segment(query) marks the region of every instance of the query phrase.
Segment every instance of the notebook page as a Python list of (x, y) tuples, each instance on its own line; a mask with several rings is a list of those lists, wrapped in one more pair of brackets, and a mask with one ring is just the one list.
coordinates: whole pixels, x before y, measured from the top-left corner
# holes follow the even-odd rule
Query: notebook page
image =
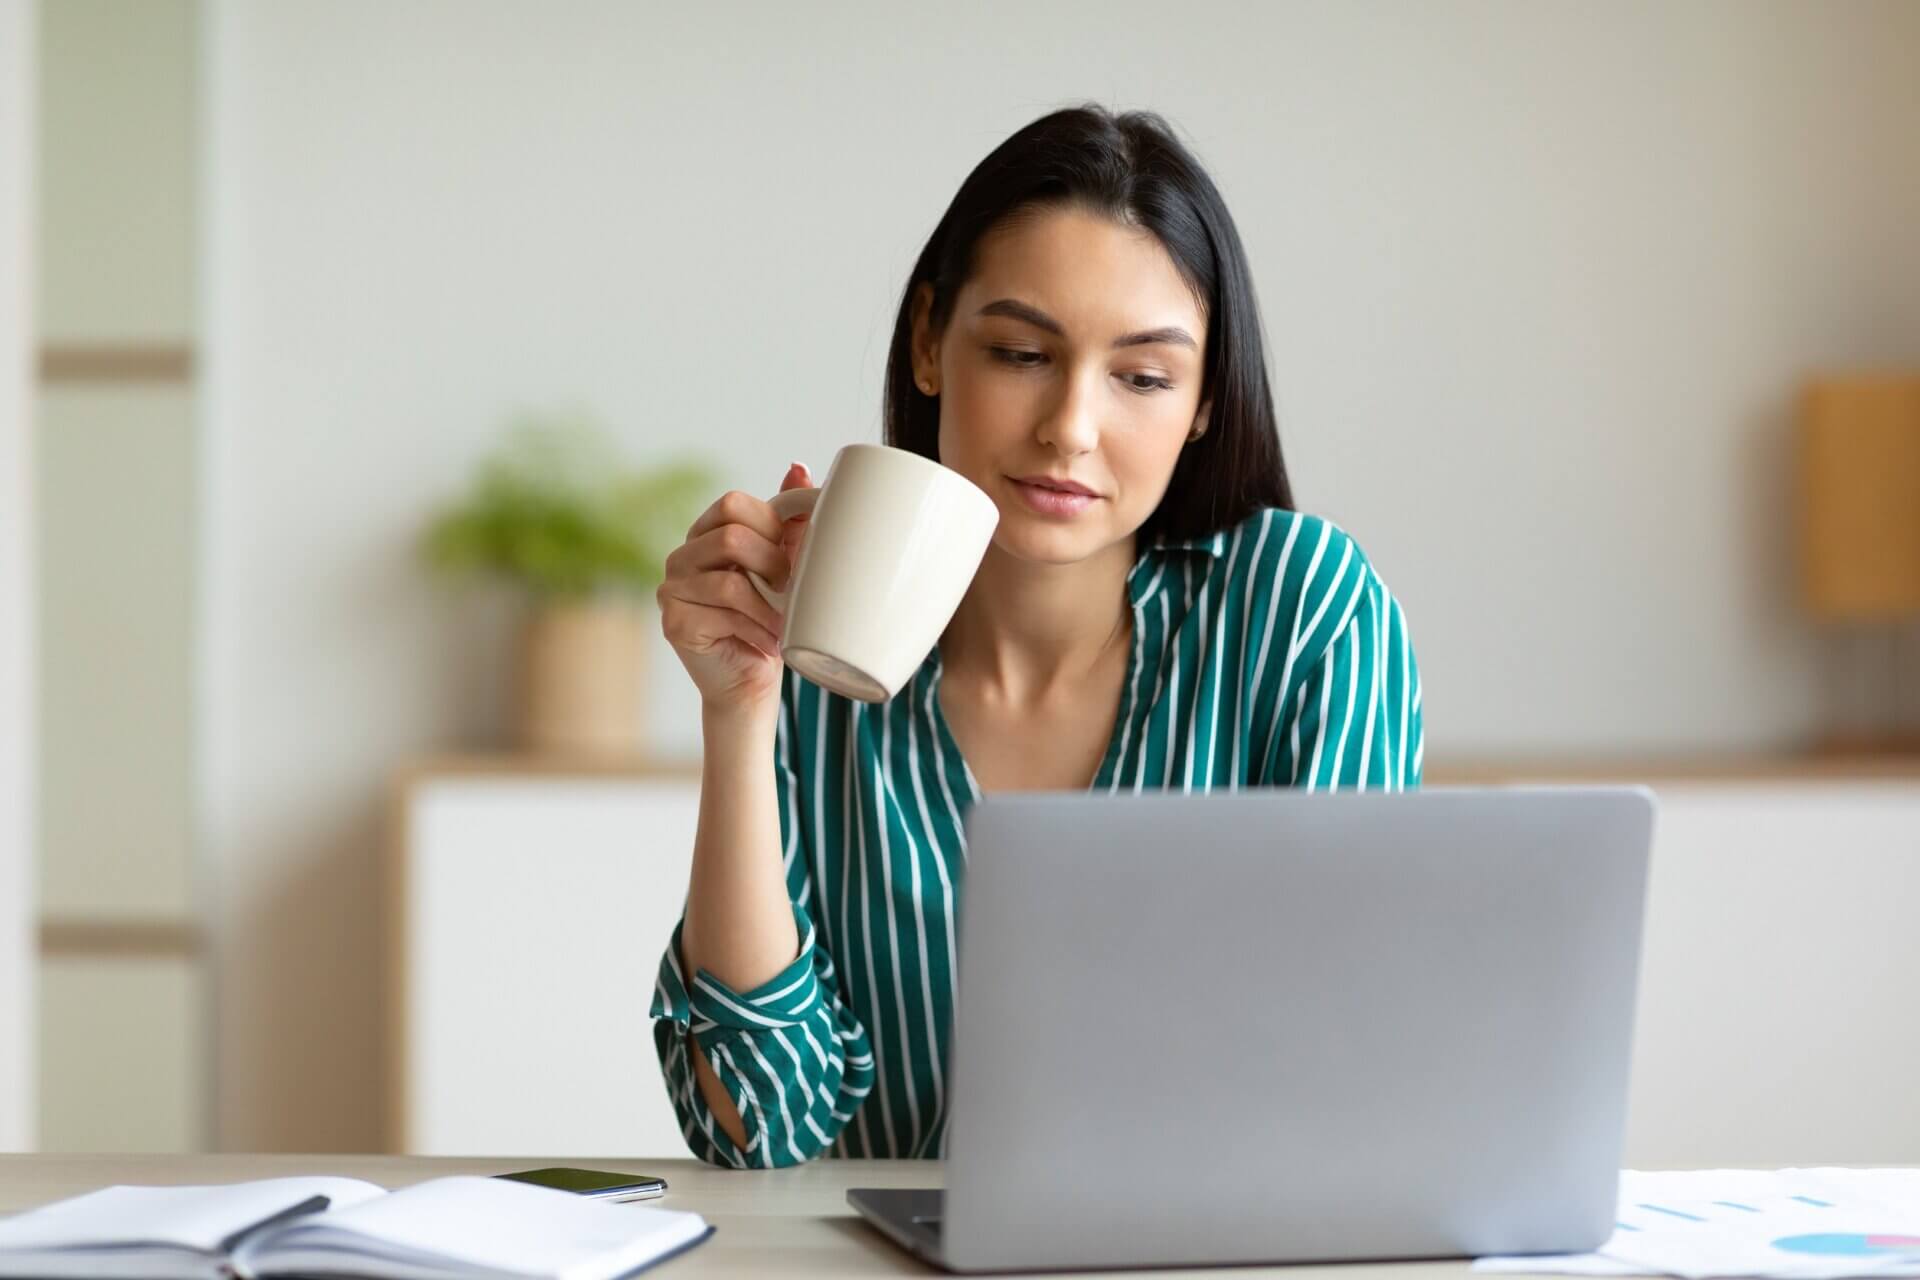
[(0, 1220), (0, 1251), (161, 1243), (213, 1253), (234, 1233), (257, 1224), (317, 1195), (327, 1196), (335, 1207), (365, 1202), (386, 1195), (384, 1188), (356, 1178), (318, 1176), (268, 1179), (225, 1185), (175, 1186), (115, 1186), (77, 1196)]
[(591, 1277), (620, 1275), (657, 1252), (666, 1252), (703, 1234), (707, 1227), (698, 1214), (630, 1204), (606, 1204), (558, 1190), (479, 1176), (454, 1176), (417, 1184), (320, 1218), (298, 1220), (249, 1240), (236, 1259), (244, 1268), (264, 1274), (276, 1270), (275, 1253), (298, 1254), (304, 1261), (335, 1240), (363, 1252), (382, 1245), (398, 1257), (440, 1256), (478, 1270), (537, 1276)]

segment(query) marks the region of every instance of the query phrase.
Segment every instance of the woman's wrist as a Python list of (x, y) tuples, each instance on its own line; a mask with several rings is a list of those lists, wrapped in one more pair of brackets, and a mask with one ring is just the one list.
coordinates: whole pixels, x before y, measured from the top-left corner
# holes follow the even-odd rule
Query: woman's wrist
[(735, 745), (759, 749), (770, 745), (776, 731), (780, 708), (776, 696), (758, 702), (743, 704), (722, 704), (703, 702), (702, 709), (703, 742), (708, 753), (722, 752)]

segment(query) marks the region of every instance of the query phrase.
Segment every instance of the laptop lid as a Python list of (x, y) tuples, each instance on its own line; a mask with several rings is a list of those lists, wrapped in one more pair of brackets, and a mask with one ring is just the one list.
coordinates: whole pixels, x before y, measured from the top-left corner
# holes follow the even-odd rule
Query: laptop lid
[(1165, 1265), (1586, 1251), (1606, 1239), (1614, 1218), (1654, 800), (1645, 788), (1495, 787), (1388, 793), (1261, 790), (1191, 795), (990, 794), (970, 810), (952, 1063), (943, 1261), (958, 1269)]

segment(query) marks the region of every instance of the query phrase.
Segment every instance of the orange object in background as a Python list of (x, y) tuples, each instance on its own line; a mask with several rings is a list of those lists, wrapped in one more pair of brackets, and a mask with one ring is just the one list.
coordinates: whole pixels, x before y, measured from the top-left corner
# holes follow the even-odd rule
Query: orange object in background
[(1802, 536), (1803, 598), (1812, 612), (1825, 619), (1891, 619), (1920, 613), (1920, 376), (1818, 377), (1806, 390), (1801, 424)]
[(1920, 375), (1837, 375), (1815, 378), (1806, 389), (1801, 420), (1801, 570), (1803, 603), (1816, 618), (1843, 633), (1834, 639), (1844, 644), (1835, 683), (1853, 709), (1834, 717), (1820, 746), (1831, 753), (1920, 754), (1920, 725), (1908, 705), (1920, 683), (1920, 500)]

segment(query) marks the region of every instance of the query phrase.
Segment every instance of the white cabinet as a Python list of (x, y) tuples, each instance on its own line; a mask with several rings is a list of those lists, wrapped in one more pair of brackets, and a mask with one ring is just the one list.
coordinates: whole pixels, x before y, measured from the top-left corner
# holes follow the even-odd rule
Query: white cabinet
[[(1731, 779), (1660, 782), (1627, 1146), (1629, 1167), (1920, 1162), (1920, 1021), (1912, 1017), (1920, 982), (1920, 780)], [(697, 810), (695, 775), (572, 777), (427, 771), (401, 788), (396, 870), (401, 871), (396, 1148), (430, 1154), (684, 1155), (660, 1076), (648, 1016), (656, 964), (683, 903)]]
[(396, 848), (395, 1082), (390, 1132), (394, 1149), (431, 1155), (567, 1153), (582, 1156), (684, 1156), (687, 1150), (667, 1098), (650, 1034), (656, 967), (684, 901), (697, 814), (698, 778), (689, 772), (648, 777), (577, 777), (428, 771), (400, 787)]
[(1920, 1163), (1920, 921), (1920, 777), (1906, 780), (1656, 783), (1661, 803), (1651, 873), (1626, 1154), (1629, 1168)]

